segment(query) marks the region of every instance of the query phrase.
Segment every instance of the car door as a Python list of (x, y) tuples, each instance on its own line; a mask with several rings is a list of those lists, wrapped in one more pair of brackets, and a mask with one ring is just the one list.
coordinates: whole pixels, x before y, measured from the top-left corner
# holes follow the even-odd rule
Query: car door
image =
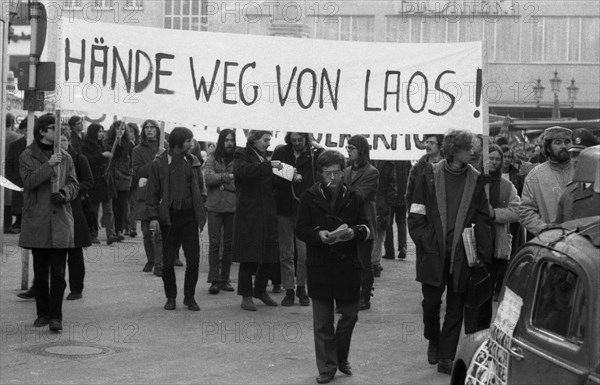
[(528, 284), (528, 288), (518, 324), (513, 335), (508, 368), (509, 384), (585, 384), (588, 376), (586, 349), (586, 332), (591, 334), (588, 305), (590, 285), (581, 267), (564, 255), (548, 249), (542, 249), (535, 261)]

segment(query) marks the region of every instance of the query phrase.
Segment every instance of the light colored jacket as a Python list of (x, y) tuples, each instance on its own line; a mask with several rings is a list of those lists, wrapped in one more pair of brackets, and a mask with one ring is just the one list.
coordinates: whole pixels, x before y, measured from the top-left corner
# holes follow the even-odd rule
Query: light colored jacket
[(494, 257), (500, 259), (509, 260), (511, 255), (512, 241), (512, 236), (510, 233), (509, 224), (519, 221), (519, 210), (520, 200), (515, 187), (511, 182), (504, 178), (500, 178), (500, 203), (494, 210), (495, 218), (494, 222), (495, 230), (495, 244)]
[(66, 151), (61, 150), (62, 158), (60, 165), (60, 174), (59, 189), (64, 192), (67, 203), (63, 204), (55, 204), (51, 202), (52, 184), (52, 179), (56, 177), (55, 170), (48, 164), (48, 159), (39, 148), (35, 141), (20, 155), (20, 173), (24, 188), (24, 201), (21, 230), (19, 241), (19, 246), (26, 249), (39, 248), (74, 248), (74, 222), (70, 202), (77, 196), (79, 187), (72, 159)]
[(236, 192), (234, 180), (233, 176), (233, 160), (227, 165), (223, 162), (217, 161), (212, 154), (207, 157), (205, 165), (205, 182), (207, 189), (207, 198), (206, 207), (209, 212), (226, 213), (235, 213), (236, 207)]
[(560, 198), (565, 190), (568, 183), (571, 179), (573, 167), (570, 161), (563, 164), (548, 161), (540, 164), (530, 171), (525, 180), (521, 198), (520, 211), (520, 222), (527, 230), (537, 236), (545, 227), (554, 222), (556, 218), (558, 205)]

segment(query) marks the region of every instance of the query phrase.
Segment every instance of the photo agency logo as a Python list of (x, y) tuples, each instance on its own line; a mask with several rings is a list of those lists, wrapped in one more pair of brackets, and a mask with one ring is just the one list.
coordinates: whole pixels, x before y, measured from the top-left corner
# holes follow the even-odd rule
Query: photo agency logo
[(55, 343), (61, 341), (76, 341), (90, 343), (104, 342), (105, 343), (132, 344), (140, 342), (140, 327), (138, 323), (129, 321), (117, 322), (107, 325), (101, 325), (95, 322), (75, 322), (63, 321), (62, 326), (62, 333), (55, 333), (49, 332), (47, 328), (34, 327), (31, 322), (3, 322), (1, 326), (1, 339), (2, 343)]
[(280, 342), (295, 343), (299, 342), (302, 338), (303, 332), (299, 323), (295, 322), (264, 322), (260, 323), (256, 322), (244, 322), (221, 321), (217, 322), (203, 322), (201, 330), (202, 338), (202, 342), (243, 343), (276, 343)]

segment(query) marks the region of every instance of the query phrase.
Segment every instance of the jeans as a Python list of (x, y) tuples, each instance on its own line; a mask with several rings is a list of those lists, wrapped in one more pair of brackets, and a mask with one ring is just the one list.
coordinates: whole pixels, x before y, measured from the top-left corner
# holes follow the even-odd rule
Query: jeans
[[(252, 262), (241, 262), (239, 267), (238, 280), (238, 288), (237, 293), (241, 296), (257, 296), (266, 291), (267, 286), (271, 271), (272, 264), (268, 263), (261, 264)], [(254, 286), (252, 282), (252, 275), (255, 275)]]
[(69, 287), (71, 292), (78, 293), (82, 293), (84, 286), (85, 268), (83, 252), (83, 248), (71, 248), (67, 250), (68, 258), (67, 260), (69, 272)]
[(379, 265), (381, 261), (383, 250), (383, 249), (387, 234), (387, 232), (381, 231), (379, 231), (376, 238), (374, 239), (373, 250), (371, 257), (371, 264), (374, 265)]
[(149, 225), (150, 220), (141, 220), (141, 229), (143, 236), (143, 240), (144, 248), (147, 258), (147, 263), (154, 263), (154, 269), (162, 269), (163, 263), (163, 249), (162, 238), (160, 234), (155, 234), (150, 230)]
[[(208, 212), (208, 226), (209, 248), (209, 265), (208, 282), (230, 282), (230, 271), (232, 263), (232, 250), (233, 228), (234, 213), (228, 213)], [(221, 238), (223, 242), (222, 258), (220, 257), (221, 245)]]
[[(95, 215), (96, 218), (98, 218), (100, 204), (102, 204), (102, 208), (104, 221), (104, 224), (106, 228), (106, 234), (107, 238), (116, 238), (114, 219), (112, 204), (112, 199), (102, 202), (98, 202), (90, 201), (90, 207)], [(98, 239), (98, 230), (93, 227), (90, 233), (92, 239)]]
[[(294, 233), (295, 227), (295, 218), (290, 216), (278, 216), (278, 235), (280, 255), (280, 259), (281, 273), (283, 288), (287, 290), (294, 289), (294, 276), (296, 276), (296, 284), (299, 286), (306, 286), (306, 277), (307, 273), (306, 262), (306, 244), (295, 237)], [(296, 270), (294, 267), (294, 239), (296, 243), (297, 261)]]
[(374, 241), (371, 239), (363, 242), (358, 245), (358, 251), (361, 262), (361, 287), (362, 295), (366, 301), (370, 301), (371, 292), (374, 281), (374, 275), (372, 266), (371, 261), (371, 256), (373, 248)]
[(386, 231), (385, 246), (385, 254), (390, 257), (394, 256), (394, 247), (393, 224), (395, 219), (398, 230), (398, 250), (401, 255), (406, 253), (407, 236), (406, 219), (406, 205), (401, 206), (393, 206), (391, 219)]
[(186, 266), (184, 284), (184, 297), (189, 298), (193, 298), (195, 294), (195, 290), (198, 279), (199, 261), (200, 254), (199, 241), (199, 231), (197, 222), (192, 208), (185, 210), (170, 211), (171, 226), (160, 226), (163, 245), (163, 266), (162, 277), (165, 293), (167, 298), (176, 298), (177, 292), (176, 279), (174, 269), (174, 260), (178, 253), (178, 248), (181, 243), (186, 261)]
[(335, 373), (338, 367), (338, 363), (348, 361), (349, 352), (353, 330), (358, 319), (358, 301), (335, 301), (338, 309), (342, 313), (334, 330), (334, 298), (323, 299), (319, 298), (312, 298), (314, 335), (316, 362), (319, 374), (330, 373)]
[[(66, 287), (65, 276), (67, 249), (32, 249), (34, 269), (34, 291), (36, 299), (36, 304), (37, 316), (43, 316), (62, 321), (62, 305), (64, 293)], [(50, 283), (48, 278), (50, 275)]]

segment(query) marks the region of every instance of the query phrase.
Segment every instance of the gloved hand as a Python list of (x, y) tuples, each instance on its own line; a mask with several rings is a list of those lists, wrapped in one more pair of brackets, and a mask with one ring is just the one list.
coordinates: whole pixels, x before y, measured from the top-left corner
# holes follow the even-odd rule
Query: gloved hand
[(55, 204), (62, 204), (66, 203), (66, 197), (62, 190), (57, 191), (59, 192), (55, 192), (51, 194), (51, 202)]

